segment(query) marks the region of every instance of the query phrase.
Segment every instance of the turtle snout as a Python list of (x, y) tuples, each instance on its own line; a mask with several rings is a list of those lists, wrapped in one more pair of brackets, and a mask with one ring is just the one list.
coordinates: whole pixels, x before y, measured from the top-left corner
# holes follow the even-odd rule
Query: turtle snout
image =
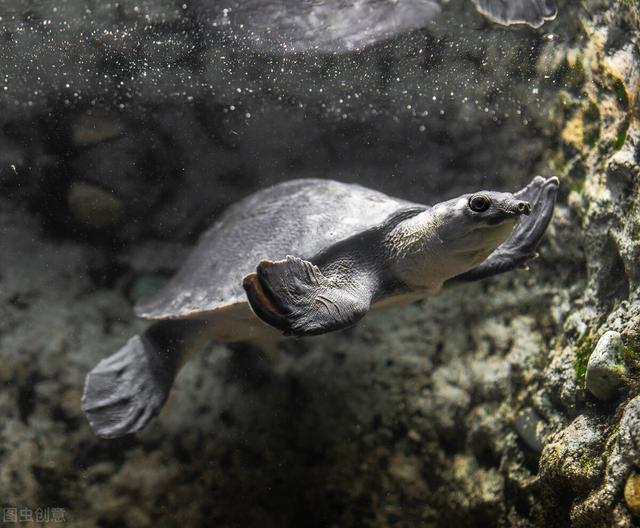
[(517, 201), (516, 204), (516, 210), (518, 214), (530, 215), (531, 211), (531, 206), (529, 202), (525, 201)]

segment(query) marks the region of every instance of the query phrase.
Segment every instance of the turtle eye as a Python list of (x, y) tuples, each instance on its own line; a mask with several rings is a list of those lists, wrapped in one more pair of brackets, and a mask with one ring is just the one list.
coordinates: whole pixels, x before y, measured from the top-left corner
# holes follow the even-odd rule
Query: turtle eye
[(488, 196), (481, 194), (470, 197), (468, 204), (470, 209), (475, 212), (481, 213), (487, 211), (491, 205), (491, 200)]

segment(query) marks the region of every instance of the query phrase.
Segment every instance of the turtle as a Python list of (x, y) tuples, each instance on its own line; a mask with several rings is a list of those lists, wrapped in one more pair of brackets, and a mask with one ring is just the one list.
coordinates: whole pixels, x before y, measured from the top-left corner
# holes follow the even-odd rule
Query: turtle
[(478, 191), (428, 206), (396, 198), (360, 185), (325, 179), (295, 179), (267, 187), (230, 206), (204, 234), (176, 274), (159, 291), (135, 305), (136, 316), (155, 321), (140, 335), (135, 335), (118, 351), (100, 362), (87, 374), (81, 406), (97, 436), (111, 438), (139, 431), (158, 413), (166, 400), (178, 370), (191, 352), (210, 340), (225, 342), (253, 341), (279, 335), (300, 337), (318, 335), (353, 326), (370, 311), (413, 302), (436, 294), (453, 285), (477, 280), (524, 266), (535, 256), (537, 247), (551, 219), (559, 183), (558, 178), (537, 176), (519, 192)]
[[(367, 46), (403, 33), (423, 28), (438, 15), (445, 0), (349, 0), (219, 0), (212, 2), (201, 0), (199, 10), (201, 17), (217, 28), (221, 28), (247, 48), (265, 53), (287, 54), (296, 52), (331, 53), (343, 53), (361, 49)], [(471, 0), (478, 11), (494, 22), (504, 25), (525, 24), (536, 28), (556, 17), (557, 11), (554, 0)]]

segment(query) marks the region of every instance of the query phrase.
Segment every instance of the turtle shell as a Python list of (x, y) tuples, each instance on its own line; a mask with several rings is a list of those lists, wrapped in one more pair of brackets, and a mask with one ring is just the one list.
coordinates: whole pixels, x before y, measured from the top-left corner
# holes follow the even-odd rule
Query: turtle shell
[(135, 310), (138, 316), (149, 319), (205, 318), (238, 305), (248, 305), (242, 285), (242, 277), (254, 271), (261, 259), (280, 260), (291, 254), (308, 260), (338, 242), (380, 224), (397, 210), (418, 205), (358, 185), (320, 179), (300, 179), (286, 182), (258, 191), (230, 207), (202, 236), (194, 250), (174, 277), (157, 293), (136, 305)]

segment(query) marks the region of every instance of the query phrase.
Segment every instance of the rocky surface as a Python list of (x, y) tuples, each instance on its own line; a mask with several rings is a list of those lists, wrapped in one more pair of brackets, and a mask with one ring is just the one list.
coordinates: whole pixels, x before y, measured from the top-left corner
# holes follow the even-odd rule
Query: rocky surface
[[(622, 527), (637, 525), (640, 512), (640, 302), (638, 298), (640, 234), (639, 10), (633, 2), (566, 4), (557, 21), (539, 31), (499, 29), (453, 1), (435, 25), (353, 55), (279, 58), (252, 55), (215, 37), (188, 3), (155, 0), (98, 4), (77, 0), (57, 4), (3, 3), (0, 93), (0, 412), (0, 508), (62, 508), (69, 526), (376, 526)], [(81, 413), (79, 402), (85, 372), (146, 325), (132, 316), (131, 302), (158, 287), (179, 264), (201, 227), (228, 203), (262, 185), (300, 175), (326, 175), (362, 183), (417, 200), (434, 201), (473, 186), (516, 188), (536, 171), (561, 176), (562, 190), (553, 224), (532, 268), (453, 290), (430, 301), (370, 316), (354, 329), (313, 339), (280, 341), (280, 359), (272, 365), (251, 347), (212, 345), (183, 368), (165, 412), (137, 437), (110, 441), (95, 439)]]

